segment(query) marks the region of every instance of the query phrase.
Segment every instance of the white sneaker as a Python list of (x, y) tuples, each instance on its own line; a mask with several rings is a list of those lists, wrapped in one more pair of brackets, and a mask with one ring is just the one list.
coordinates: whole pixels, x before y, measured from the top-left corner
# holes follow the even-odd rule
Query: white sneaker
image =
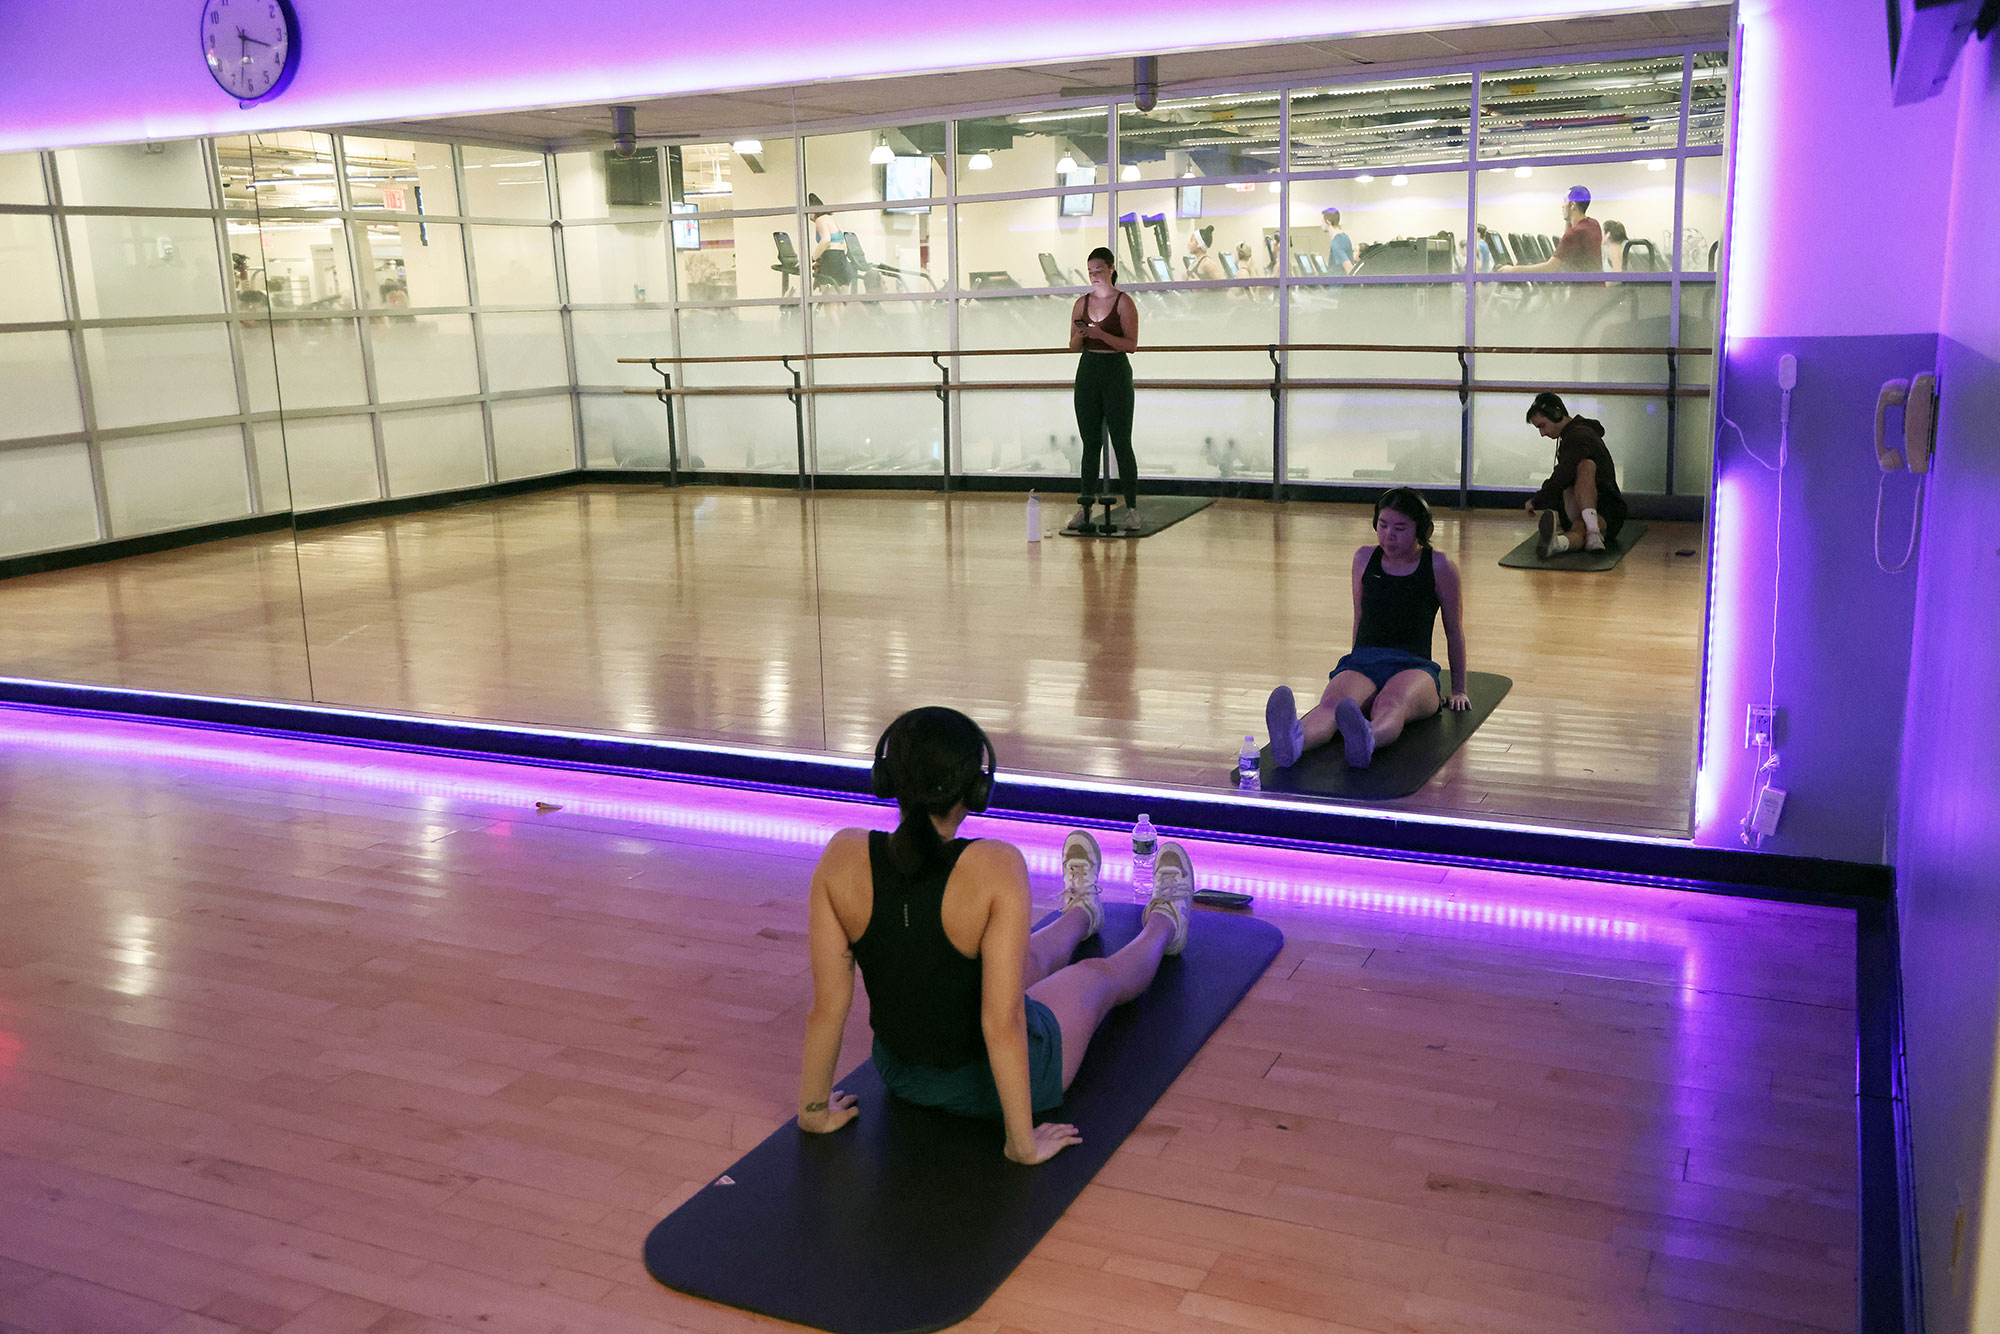
[(1065, 527), (1066, 531), (1077, 533), (1087, 531), (1091, 526), (1089, 509), (1080, 506)]
[(1146, 914), (1158, 912), (1167, 915), (1173, 926), (1172, 935), (1164, 953), (1171, 956), (1181, 953), (1186, 943), (1189, 927), (1191, 897), (1195, 888), (1191, 859), (1180, 843), (1170, 841), (1161, 845), (1155, 867), (1154, 887), (1146, 908)]
[(1130, 534), (1139, 532), (1142, 526), (1140, 517), (1136, 509), (1128, 506), (1125, 511), (1123, 521), (1124, 532)]
[(1065, 840), (1062, 856), (1064, 887), (1060, 902), (1061, 910), (1080, 909), (1085, 912), (1089, 925), (1087, 936), (1096, 934), (1101, 928), (1104, 918), (1098, 881), (1102, 855), (1092, 834), (1082, 830), (1071, 830)]
[(1604, 551), (1606, 544), (1601, 532), (1592, 530), (1586, 532), (1583, 549), (1587, 552)]

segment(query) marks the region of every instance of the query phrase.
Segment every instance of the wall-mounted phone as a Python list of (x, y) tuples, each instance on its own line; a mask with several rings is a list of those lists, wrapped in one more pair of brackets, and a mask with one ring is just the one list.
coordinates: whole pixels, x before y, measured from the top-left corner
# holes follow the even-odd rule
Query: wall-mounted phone
[[(1924, 372), (1907, 380), (1898, 379), (1885, 382), (1879, 392), (1875, 415), (1874, 440), (1878, 464), (1883, 472), (1909, 471), (1918, 475), (1928, 471), (1936, 427), (1936, 376)], [(1886, 439), (1887, 418), (1890, 410), (1902, 407), (1902, 436), (1900, 446)]]
[[(1896, 379), (1883, 384), (1878, 394), (1874, 426), (1875, 458), (1882, 472), (1878, 488), (1874, 536), (1876, 564), (1886, 573), (1898, 573), (1907, 567), (1915, 552), (1922, 523), (1925, 477), (1932, 461), (1937, 417), (1937, 384), (1935, 374), (1921, 373), (1908, 380)], [(1881, 513), (1889, 475), (1906, 470), (1918, 476), (1919, 484), (1914, 503), (1909, 543), (1904, 558), (1892, 567), (1883, 561), (1880, 544)], [(1900, 442), (1887, 436), (1888, 413), (1900, 407), (1902, 429)]]

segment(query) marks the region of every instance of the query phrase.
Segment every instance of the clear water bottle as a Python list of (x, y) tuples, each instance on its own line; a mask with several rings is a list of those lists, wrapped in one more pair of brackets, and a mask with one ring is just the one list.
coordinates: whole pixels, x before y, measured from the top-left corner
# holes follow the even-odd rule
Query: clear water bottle
[(1143, 904), (1150, 899), (1154, 886), (1158, 842), (1156, 830), (1147, 813), (1142, 813), (1134, 827), (1132, 837), (1132, 884), (1134, 901)]
[(1042, 539), (1042, 525), (1038, 495), (1031, 489), (1027, 502), (1027, 540), (1031, 543), (1039, 543)]
[(1257, 790), (1260, 786), (1260, 750), (1253, 735), (1246, 735), (1240, 748), (1237, 776), (1239, 788), (1246, 790)]

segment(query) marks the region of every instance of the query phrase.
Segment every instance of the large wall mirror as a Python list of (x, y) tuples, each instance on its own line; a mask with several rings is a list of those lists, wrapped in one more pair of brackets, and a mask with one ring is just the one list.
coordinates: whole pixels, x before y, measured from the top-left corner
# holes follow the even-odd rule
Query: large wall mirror
[[(627, 156), (601, 146), (305, 131), (0, 156), (0, 674), (861, 755), (890, 717), (917, 703), (954, 703), (985, 723), (1012, 769), (1221, 790), (1279, 683), (1310, 705), (1352, 636), (1351, 557), (1371, 540), (1369, 496), (1408, 483), (1438, 502), (1435, 545), (1461, 569), (1471, 668), (1512, 678), (1505, 702), (1398, 811), (1674, 835), (1687, 832), (1696, 745), (1729, 72), (1723, 51), (1695, 44), (1639, 57), (1482, 66), (1210, 89), (1151, 107), (1106, 100), (655, 137)], [(1144, 494), (1215, 502), (1147, 539), (1065, 539), (1081, 452), (1065, 341), (1089, 250), (1109, 247), (1141, 317), (1135, 435)], [(1605, 574), (1503, 569), (1498, 559), (1533, 531), (1520, 501), (1549, 472), (1551, 448), (1522, 418), (1543, 387), (1598, 422), (1649, 534)], [(1549, 269), (1579, 187), (1604, 234), (1599, 268)], [(1048, 538), (1025, 540), (1032, 487)]]

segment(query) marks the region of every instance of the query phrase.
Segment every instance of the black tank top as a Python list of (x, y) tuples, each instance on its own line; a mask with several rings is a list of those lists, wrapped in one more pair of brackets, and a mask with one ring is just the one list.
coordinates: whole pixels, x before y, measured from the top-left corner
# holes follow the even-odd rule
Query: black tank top
[(899, 1060), (912, 1065), (952, 1068), (983, 1058), (986, 1050), (981, 1025), (982, 963), (959, 952), (944, 932), (940, 902), (949, 877), (969, 839), (949, 842), (941, 863), (911, 877), (899, 872), (891, 862), (886, 831), (869, 833), (869, 855), (873, 887), (873, 910), (867, 930), (850, 946), (866, 985), (874, 1034)]
[(1432, 553), (1428, 547), (1421, 547), (1417, 568), (1408, 575), (1394, 576), (1384, 570), (1382, 549), (1378, 546), (1373, 552), (1362, 575), (1361, 613), (1354, 648), (1382, 647), (1400, 649), (1427, 659), (1431, 657), (1434, 621), (1440, 608), (1435, 582)]

